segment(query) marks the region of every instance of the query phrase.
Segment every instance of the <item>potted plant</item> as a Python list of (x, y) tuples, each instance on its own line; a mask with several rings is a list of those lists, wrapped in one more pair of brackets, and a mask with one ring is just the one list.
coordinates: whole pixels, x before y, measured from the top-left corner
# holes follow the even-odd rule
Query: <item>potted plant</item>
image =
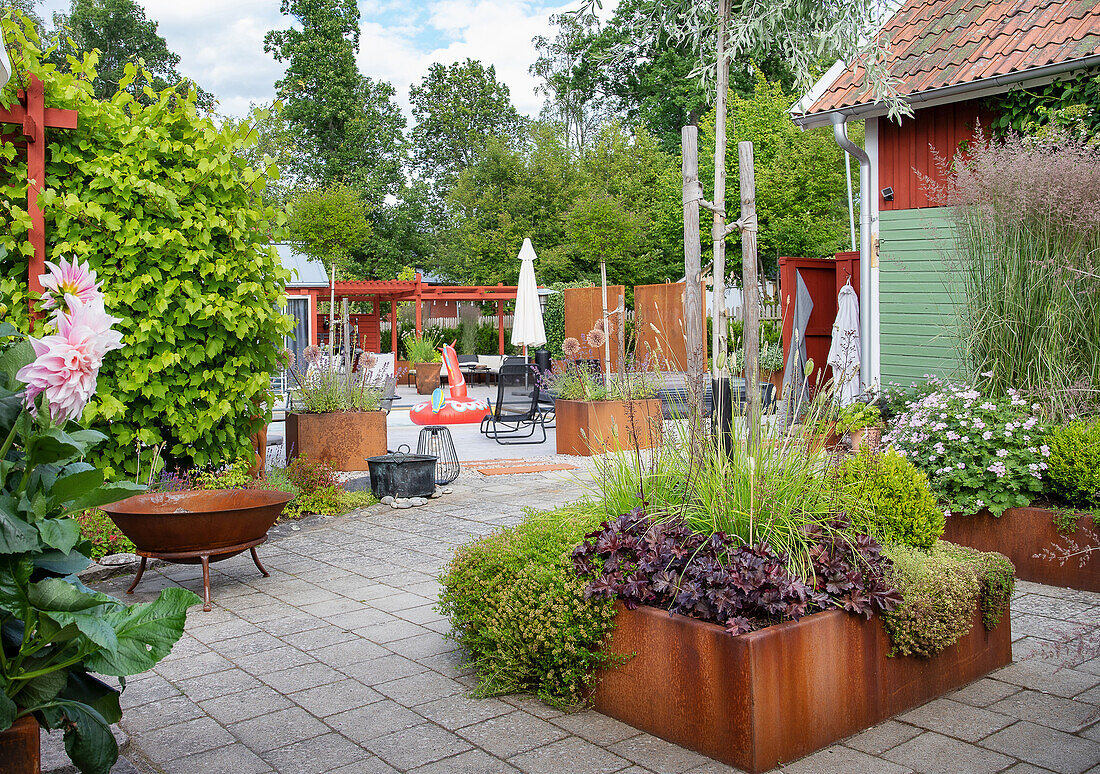
[[(657, 398), (658, 382), (654, 372), (638, 367), (611, 376), (609, 380), (582, 362), (575, 362), (546, 374), (544, 386), (555, 397), (556, 453), (583, 456), (619, 450), (652, 448), (660, 444), (663, 419), (661, 399)], [(567, 352), (572, 351), (571, 342), (566, 339)]]
[(781, 396), (784, 364), (783, 359), (783, 347), (781, 342), (768, 342), (761, 345), (759, 360), (760, 382), (773, 384), (774, 390), (774, 396), (777, 401)]
[(404, 336), (403, 341), (407, 356), (415, 372), (417, 393), (423, 395), (430, 394), (440, 386), (441, 358), (439, 337), (432, 333), (423, 334), (411, 331)]
[(359, 370), (353, 370), (349, 352), (342, 359), (324, 357), (321, 349), (313, 345), (304, 351), (303, 358), (307, 364), (307, 370), (290, 369), (296, 386), (291, 392), (293, 411), (288, 412), (286, 418), (286, 444), (288, 461), (304, 455), (312, 460), (329, 460), (341, 471), (367, 471), (366, 458), (386, 453), (388, 440), (386, 414), (381, 408), (383, 400), (394, 388), (394, 378), (372, 381), (370, 364), (360, 364)]
[(876, 404), (857, 401), (847, 406), (840, 408), (836, 423), (836, 431), (841, 434), (848, 432), (853, 450), (858, 450), (864, 442), (871, 449), (877, 448), (881, 439), (882, 431), (881, 411)]
[(53, 275), (44, 275), (45, 308), (54, 310), (43, 339), (24, 339), (9, 323), (0, 326), (0, 453), (0, 568), (0, 750), (17, 768), (4, 771), (37, 773), (40, 727), (63, 731), (67, 753), (82, 774), (107, 774), (119, 755), (110, 724), (120, 720), (119, 692), (90, 674), (124, 677), (146, 671), (167, 655), (182, 633), (187, 609), (199, 598), (183, 588), (166, 588), (153, 603), (129, 606), (84, 586), (74, 576), (90, 564), (74, 514), (125, 498), (145, 488), (132, 482), (105, 483), (103, 473), (84, 459), (106, 436), (76, 423), (93, 392), (101, 359), (110, 351), (121, 347), (120, 335), (111, 328), (117, 320), (105, 313), (93, 272), (76, 264), (48, 265)]

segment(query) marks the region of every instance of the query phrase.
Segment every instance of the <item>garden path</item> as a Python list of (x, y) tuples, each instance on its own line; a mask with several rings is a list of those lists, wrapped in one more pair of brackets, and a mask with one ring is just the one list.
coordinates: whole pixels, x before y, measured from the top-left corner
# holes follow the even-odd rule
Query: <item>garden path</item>
[[(553, 507), (578, 497), (578, 483), (571, 472), (485, 477), (465, 471), (447, 495), (423, 508), (395, 511), (379, 505), (345, 517), (311, 520), (259, 549), (272, 577), (260, 578), (247, 554), (215, 565), (213, 574), (214, 612), (191, 611), (184, 636), (170, 656), (149, 673), (133, 678), (123, 696), (129, 757), (140, 770), (165, 774), (368, 773), (463, 774), (510, 772), (561, 774), (672, 772), (729, 772), (734, 770), (591, 711), (566, 715), (527, 695), (475, 700), (465, 695), (473, 684), (447, 634), (449, 624), (432, 608), (439, 588), (435, 577), (458, 545), (519, 519), (525, 506)], [(1100, 595), (1021, 583), (1012, 607), (1017, 663), (948, 696), (925, 705), (785, 767), (788, 774), (946, 772), (1055, 772), (1100, 774), (1100, 658), (1083, 661), (1072, 647), (1055, 654), (1055, 644), (1100, 627)], [(172, 583), (201, 591), (197, 567), (161, 566), (149, 571), (135, 596), (143, 600)], [(100, 589), (122, 596), (130, 575), (101, 582)]]

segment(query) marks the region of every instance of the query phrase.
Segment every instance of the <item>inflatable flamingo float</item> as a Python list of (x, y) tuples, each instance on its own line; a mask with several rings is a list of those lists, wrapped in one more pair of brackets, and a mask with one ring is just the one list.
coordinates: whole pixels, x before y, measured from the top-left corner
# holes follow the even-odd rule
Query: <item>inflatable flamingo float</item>
[(449, 397), (444, 397), (442, 388), (437, 388), (429, 400), (418, 403), (410, 409), (410, 418), (417, 425), (471, 424), (481, 422), (484, 417), (490, 413), (488, 402), (467, 396), (467, 387), (461, 371), (456, 353), (452, 345), (446, 344), (442, 348), (442, 358), (446, 366), (449, 383)]

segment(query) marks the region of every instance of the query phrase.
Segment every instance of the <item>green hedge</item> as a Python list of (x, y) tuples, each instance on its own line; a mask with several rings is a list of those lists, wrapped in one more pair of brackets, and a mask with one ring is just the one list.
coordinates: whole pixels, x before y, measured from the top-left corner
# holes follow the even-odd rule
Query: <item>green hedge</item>
[[(112, 476), (136, 468), (135, 445), (165, 443), (164, 457), (171, 463), (205, 465), (245, 454), (265, 398), (290, 319), (280, 313), (286, 275), (269, 241), (284, 217), (260, 202), (266, 174), (277, 175), (275, 168), (260, 171), (249, 167), (237, 151), (251, 141), (248, 124), (221, 127), (196, 112), (195, 95), (146, 91), (152, 103), (144, 107), (123, 90), (104, 102), (93, 98), (95, 54), (71, 63), (72, 75), (45, 63), (32, 25), (6, 18), (2, 21), (18, 72), (37, 74), (45, 83), (48, 106), (79, 110), (78, 129), (51, 131), (45, 186), (39, 200), (45, 214), (48, 260), (71, 256), (88, 260), (103, 282), (107, 311), (121, 319), (124, 349), (107, 356), (96, 397), (83, 419), (109, 436), (96, 461)], [(28, 330), (26, 278), (30, 219), (26, 209), (26, 168), (11, 143), (0, 144), (0, 174), (10, 183), (0, 188), (0, 212), (10, 226), (0, 231), (0, 302), (21, 329)], [(15, 79), (0, 94), (5, 106), (14, 102)], [(124, 85), (138, 73), (129, 65)]]
[(484, 696), (529, 690), (551, 704), (562, 706), (578, 704), (586, 698), (596, 668), (610, 663), (602, 644), (614, 627), (614, 603), (607, 600), (584, 600), (585, 581), (575, 575), (570, 553), (604, 518), (601, 510), (583, 504), (549, 512), (529, 512), (518, 526), (507, 528), (460, 548), (441, 579), (440, 610), (450, 617), (456, 640), (464, 647), (479, 676), (478, 693)]

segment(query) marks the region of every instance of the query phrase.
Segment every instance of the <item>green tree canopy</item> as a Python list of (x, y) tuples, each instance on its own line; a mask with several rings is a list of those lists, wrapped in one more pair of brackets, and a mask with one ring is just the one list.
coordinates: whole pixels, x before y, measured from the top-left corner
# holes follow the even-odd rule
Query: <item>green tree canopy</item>
[[(209, 465), (250, 452), (249, 437), (266, 413), (265, 399), (291, 320), (278, 312), (284, 297), (286, 275), (268, 238), (281, 229), (282, 215), (259, 201), (266, 179), (274, 170), (248, 167), (237, 149), (251, 137), (247, 125), (220, 127), (200, 115), (192, 98), (167, 89), (145, 106), (125, 90), (137, 73), (134, 64), (127, 64), (117, 93), (102, 101), (94, 95), (95, 72), (89, 63), (77, 63), (70, 74), (46, 64), (33, 24), (1, 20), (18, 68), (44, 80), (47, 105), (80, 111), (78, 129), (52, 132), (40, 202), (45, 218), (47, 260), (86, 259), (102, 281), (107, 312), (119, 317), (124, 349), (109, 355), (99, 375), (99, 388), (83, 419), (109, 437), (95, 459), (113, 474), (135, 470), (138, 444), (163, 444), (169, 463)], [(0, 302), (8, 319), (27, 331), (29, 230), (27, 166), (12, 143), (0, 144), (0, 176), (11, 183), (0, 188), (0, 211), (7, 228), (0, 230)], [(14, 82), (0, 91), (0, 104), (15, 102)]]
[[(119, 89), (127, 64), (141, 64), (144, 71), (150, 75), (148, 85), (157, 93), (184, 80), (176, 70), (181, 58), (169, 49), (164, 38), (158, 34), (158, 23), (146, 17), (144, 9), (133, 0), (71, 0), (68, 14), (54, 14), (54, 28), (49, 41), (56, 48), (48, 56), (49, 61), (61, 67), (69, 67), (70, 56), (79, 62), (85, 53), (98, 49), (97, 78), (94, 85), (95, 96), (99, 99), (110, 99)], [(139, 102), (150, 104), (156, 99), (145, 94), (143, 72), (124, 88)], [(212, 110), (213, 96), (196, 85), (199, 106)]]
[(411, 133), (413, 162), (420, 173), (432, 182), (439, 195), (444, 195), (454, 186), (462, 172), (476, 162), (492, 137), (506, 146), (518, 140), (526, 123), (512, 104), (508, 87), (497, 80), (494, 66), (485, 67), (480, 61), (469, 59), (449, 65), (433, 64), (419, 86), (413, 86), (409, 93), (415, 125)]
[(360, 253), (372, 230), (369, 220), (370, 208), (355, 188), (341, 184), (334, 184), (325, 188), (300, 191), (291, 201), (288, 225), (291, 240), (306, 254), (320, 259), (327, 264), (335, 261), (346, 270), (349, 253)]

